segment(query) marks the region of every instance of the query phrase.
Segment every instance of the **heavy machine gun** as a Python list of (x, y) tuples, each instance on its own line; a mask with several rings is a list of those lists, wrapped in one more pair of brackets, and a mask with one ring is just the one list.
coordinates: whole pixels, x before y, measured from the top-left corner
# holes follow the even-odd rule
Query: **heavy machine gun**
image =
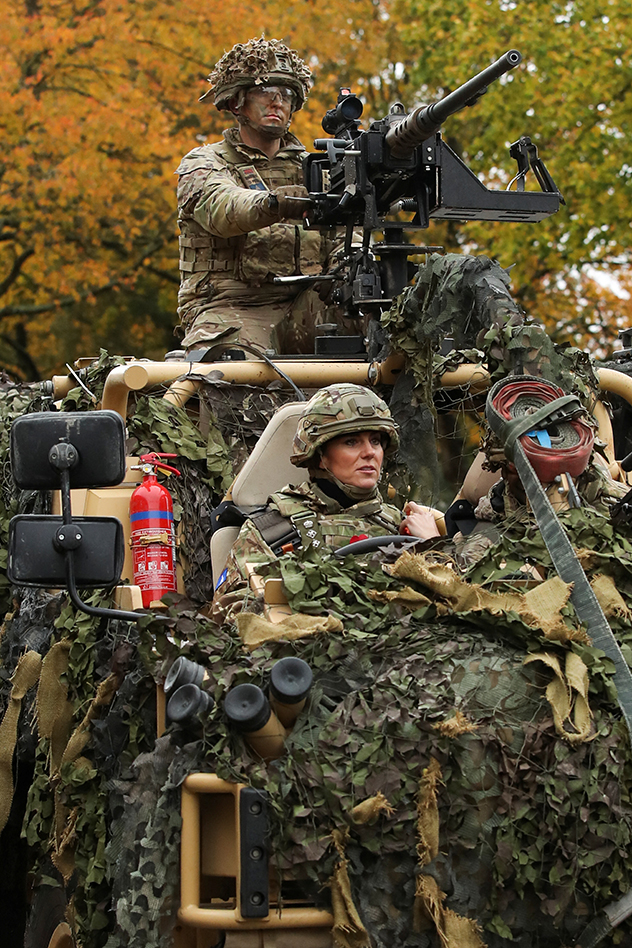
[[(306, 227), (346, 226), (347, 239), (343, 283), (335, 298), (353, 314), (366, 306), (388, 304), (408, 283), (408, 257), (425, 249), (404, 242), (404, 229), (429, 227), (430, 219), (481, 220), (524, 222), (539, 221), (556, 212), (564, 200), (529, 137), (522, 137), (511, 146), (510, 154), (518, 163), (514, 190), (489, 190), (441, 138), (440, 128), (449, 116), (476, 102), (491, 83), (521, 63), (522, 55), (516, 50), (509, 50), (498, 60), (439, 101), (407, 113), (401, 102), (394, 103), (386, 117), (371, 123), (367, 130), (361, 130), (362, 101), (348, 89), (341, 89), (336, 106), (327, 112), (321, 125), (331, 137), (315, 140), (316, 152), (305, 157), (304, 182), (310, 194), (311, 207), (306, 220)], [(541, 191), (525, 191), (525, 177), (532, 169)], [(362, 250), (351, 250), (355, 228), (363, 229)], [(414, 212), (411, 222), (387, 219), (396, 211)], [(375, 229), (384, 232), (383, 242), (371, 244), (371, 234)]]

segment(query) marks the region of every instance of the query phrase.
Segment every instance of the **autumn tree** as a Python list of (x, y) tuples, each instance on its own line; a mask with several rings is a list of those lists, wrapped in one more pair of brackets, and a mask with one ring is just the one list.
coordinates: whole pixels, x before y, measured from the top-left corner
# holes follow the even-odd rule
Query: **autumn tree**
[(514, 290), (527, 310), (546, 319), (557, 336), (609, 345), (617, 334), (610, 323), (625, 322), (631, 304), (594, 287), (592, 267), (628, 282), (630, 266), (630, 139), (631, 65), (627, 54), (632, 26), (623, 0), (518, 3), (511, 0), (372, 0), (259, 4), (229, 0), (212, 6), (197, 0), (175, 6), (165, 0), (6, 0), (0, 30), (0, 121), (4, 144), (0, 161), (0, 365), (27, 379), (45, 375), (77, 355), (95, 352), (100, 347), (156, 358), (176, 344), (177, 232), (174, 171), (183, 153), (203, 141), (218, 138), (226, 118), (196, 99), (206, 89), (206, 76), (223, 51), (262, 32), (292, 44), (308, 61), (318, 81), (305, 109), (292, 126), (308, 147), (320, 130), (320, 118), (341, 85), (350, 84), (365, 98), (367, 118), (379, 118), (394, 99), (409, 107), (439, 98), (513, 46), (523, 52), (524, 62), (475, 105), (445, 122), (445, 138), (490, 187), (505, 187), (515, 172), (507, 147), (523, 133), (532, 136), (568, 203), (555, 217), (537, 224), (478, 223), (431, 225), (426, 241), (495, 257), (505, 266), (513, 265)]
[[(309, 60), (320, 80), (307, 113), (297, 116), (296, 130), (308, 143), (318, 131), (319, 116), (335, 99), (335, 87), (398, 57), (389, 53), (389, 43), (396, 34), (381, 5), (363, 0), (346, 7), (324, 9), (311, 3), (264, 6), (248, 2), (215, 4), (211, 14), (203, 0), (191, 0), (176, 7), (167, 1), (91, 0), (82, 5), (74, 0), (7, 0), (0, 28), (0, 121), (4, 144), (0, 164), (0, 364), (23, 377), (38, 377), (82, 352), (94, 352), (101, 345), (139, 355), (159, 356), (176, 344), (177, 232), (174, 171), (182, 154), (203, 140), (217, 138), (226, 121), (211, 107), (197, 103), (211, 67), (226, 49), (263, 31), (291, 43)], [(327, 38), (320, 48), (315, 38)]]
[(600, 288), (592, 278), (595, 271), (618, 280), (624, 291), (630, 277), (632, 250), (631, 207), (632, 185), (632, 64), (629, 53), (632, 37), (632, 20), (624, 0), (555, 2), (536, 0), (524, 4), (513, 0), (395, 0), (391, 9), (405, 51), (402, 59), (408, 103), (431, 100), (448, 92), (506, 50), (515, 47), (523, 53), (523, 63), (493, 87), (475, 106), (448, 120), (444, 130), (447, 140), (490, 187), (505, 188), (517, 170), (508, 153), (508, 145), (525, 133), (533, 138), (567, 203), (553, 218), (536, 224), (472, 223), (442, 233), (453, 247), (494, 256), (505, 266), (516, 265), (511, 277), (520, 302), (531, 314), (545, 319), (555, 337), (602, 349), (611, 346), (621, 325), (632, 318), (629, 301)]

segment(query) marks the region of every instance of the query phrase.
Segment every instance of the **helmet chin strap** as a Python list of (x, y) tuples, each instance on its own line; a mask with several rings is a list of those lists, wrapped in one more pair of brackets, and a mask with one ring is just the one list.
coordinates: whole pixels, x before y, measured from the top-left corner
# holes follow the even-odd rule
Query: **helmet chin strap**
[(321, 457), (321, 466), (313, 471), (312, 477), (316, 478), (320, 478), (331, 481), (349, 497), (354, 500), (361, 501), (372, 499), (379, 494), (377, 484), (370, 488), (357, 487), (343, 482), (336, 478), (325, 465), (324, 458)]
[(289, 121), (284, 127), (264, 125), (252, 121), (238, 111), (233, 112), (237, 117), (240, 126), (244, 125), (249, 127), (259, 134), (272, 140), (281, 139), (288, 133), (290, 125)]

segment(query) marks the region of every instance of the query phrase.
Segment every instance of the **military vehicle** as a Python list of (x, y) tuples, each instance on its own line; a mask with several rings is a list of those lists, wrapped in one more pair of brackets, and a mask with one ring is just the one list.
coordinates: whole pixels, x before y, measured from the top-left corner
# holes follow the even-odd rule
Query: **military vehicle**
[[(367, 344), (323, 330), (314, 357), (241, 358), (237, 345), (150, 362), (102, 355), (41, 386), (3, 386), (3, 523), (7, 552), (1, 645), (4, 710), (0, 731), (2, 893), (7, 945), (31, 948), (115, 948), (137, 944), (159, 948), (381, 946), (476, 948), (616, 945), (629, 940), (632, 815), (626, 676), (632, 637), (627, 597), (632, 593), (632, 543), (628, 538), (626, 406), (632, 403), (626, 360), (598, 367), (584, 353), (556, 346), (512, 301), (506, 271), (485, 257), (427, 254), (409, 287), (404, 223), (386, 221), (394, 202), (403, 202), (419, 228), (431, 217), (536, 220), (558, 208), (560, 196), (530, 143), (515, 147), (521, 177), (532, 166), (544, 191), (490, 192), (481, 185), (450, 193), (458, 161), (444, 144), (427, 110), (408, 122), (398, 107), (377, 127), (358, 132), (358, 103), (345, 93), (328, 119), (327, 167), (314, 157), (305, 168), (316, 210), (313, 226), (334, 222), (385, 233), (384, 243), (352, 250), (337, 292), (350, 309), (372, 315)], [(481, 425), (491, 461), (503, 455), (484, 416), (488, 386), (521, 376), (542, 378), (576, 394), (573, 409), (593, 414), (601, 479), (618, 486), (617, 501), (598, 509), (582, 495), (595, 481), (565, 475), (546, 487), (554, 521), (573, 542), (573, 580), (534, 519), (519, 521), (461, 576), (446, 538), (403, 551), (393, 544), (340, 556), (299, 549), (251, 576), (254, 609), (225, 624), (212, 618), (213, 590), (244, 516), (295, 477), (288, 451), (306, 394), (332, 382), (349, 381), (375, 388), (387, 397), (402, 434), (402, 450), (386, 473), (391, 497), (440, 498), (434, 415), (456, 417), (453, 445), (471, 458)], [(450, 511), (458, 527), (464, 501), (475, 506), (492, 479), (476, 462)], [(509, 55), (456, 98), (458, 108), (519, 59)], [(572, 595), (587, 573), (608, 631)], [(538, 422), (554, 438), (567, 419), (544, 414)], [(144, 491), (159, 497), (160, 522), (152, 522)], [(253, 695), (263, 695), (263, 705), (238, 716)], [(410, 145), (390, 135), (404, 120)]]

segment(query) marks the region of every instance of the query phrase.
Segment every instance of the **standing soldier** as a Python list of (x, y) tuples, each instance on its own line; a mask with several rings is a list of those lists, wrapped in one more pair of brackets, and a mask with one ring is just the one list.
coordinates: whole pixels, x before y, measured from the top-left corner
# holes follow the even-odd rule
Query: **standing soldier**
[(236, 46), (221, 58), (208, 78), (212, 87), (201, 99), (211, 96), (217, 109), (232, 112), (239, 125), (225, 131), (221, 142), (199, 146), (185, 156), (179, 167), (178, 199), (181, 285), (178, 310), (184, 333), (182, 344), (188, 350), (221, 341), (239, 341), (287, 353), (314, 352), (314, 323), (336, 320), (336, 312), (325, 308), (314, 288), (273, 284), (274, 276), (311, 275), (325, 272), (333, 250), (335, 234), (302, 229), (302, 218), (309, 205), (303, 184), (302, 161), (306, 150), (288, 130), (292, 114), (302, 107), (311, 85), (311, 72), (294, 51), (276, 40), (260, 38)]

